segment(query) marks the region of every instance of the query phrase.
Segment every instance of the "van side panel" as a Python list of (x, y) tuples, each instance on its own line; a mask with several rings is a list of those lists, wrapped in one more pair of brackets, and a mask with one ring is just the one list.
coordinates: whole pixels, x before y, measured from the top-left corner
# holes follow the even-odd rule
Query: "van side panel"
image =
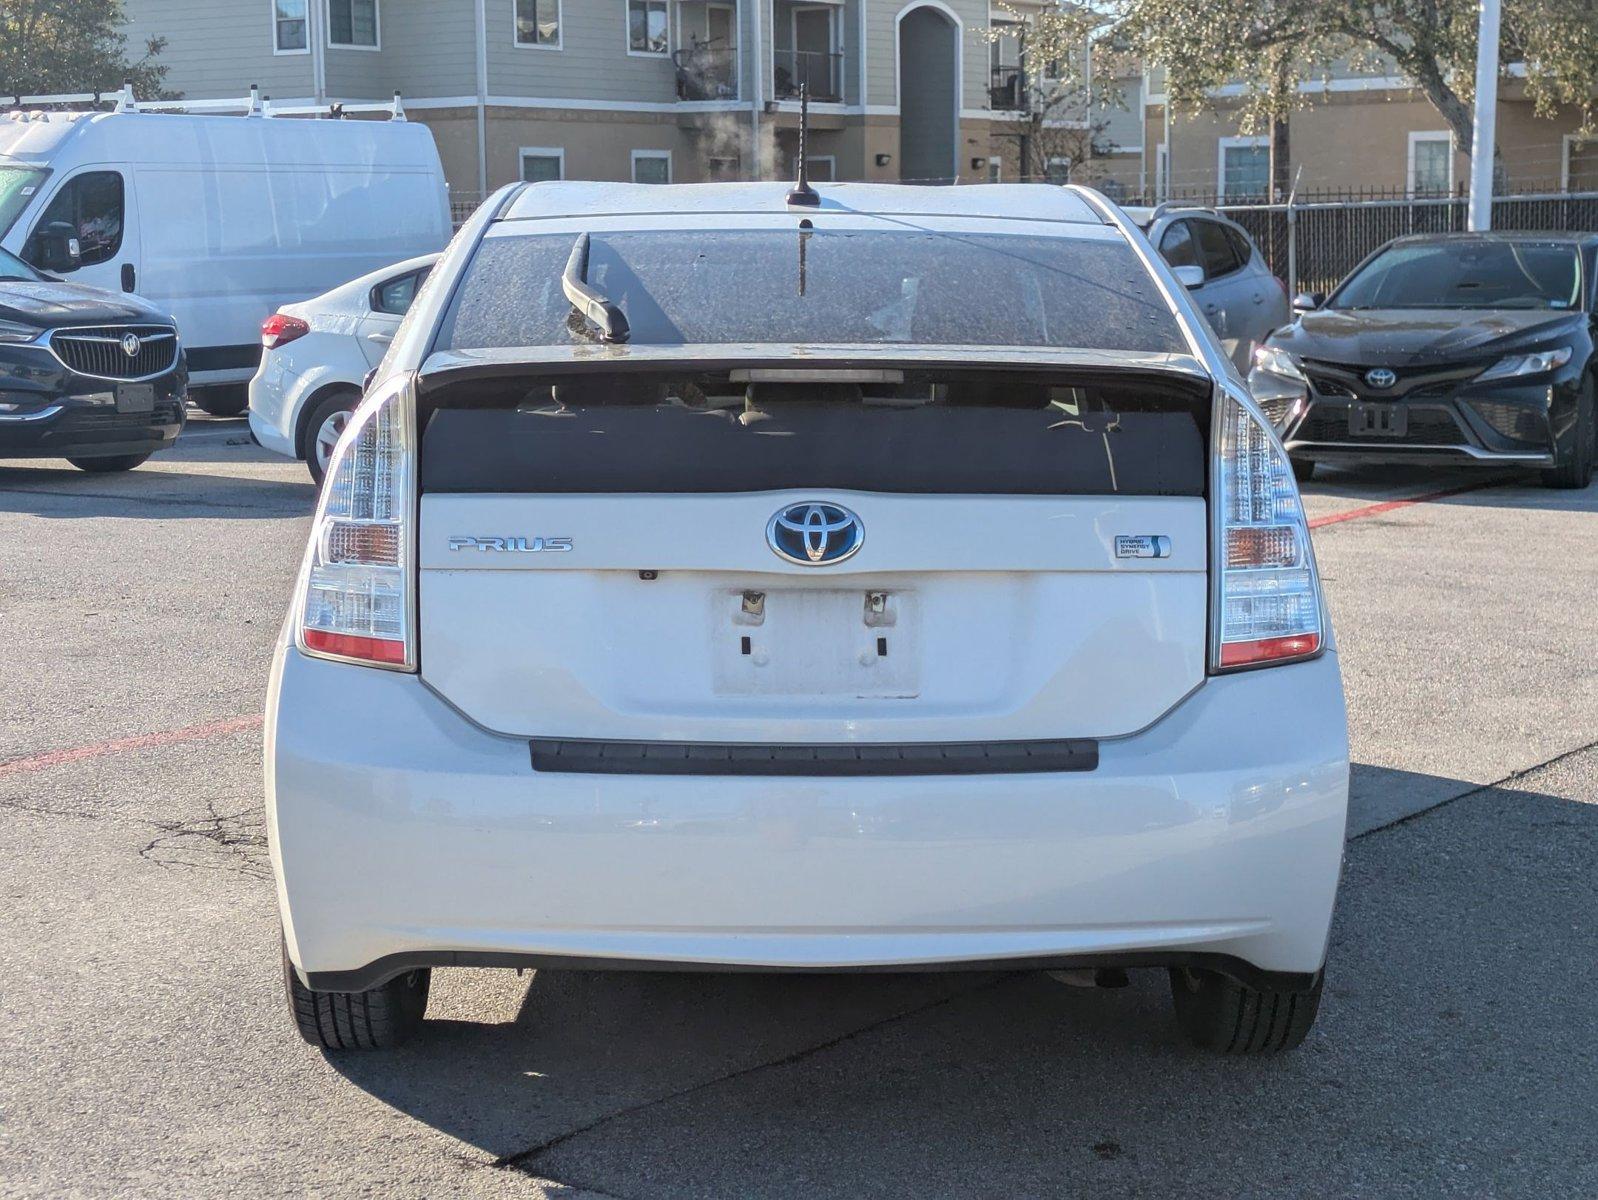
[(6, 237), (6, 247), (16, 250), (63, 181), (86, 167), (118, 168), (126, 177), (129, 216), (138, 218), (116, 262), (135, 266), (137, 292), (176, 317), (197, 384), (246, 380), (259, 360), (259, 323), (284, 303), (308, 299), (372, 270), (442, 248), (451, 233), (447, 188), (431, 133), (424, 125), (403, 122), (134, 113), (106, 113), (30, 123), (27, 136), (12, 137), (6, 152), (52, 170), (48, 184)]

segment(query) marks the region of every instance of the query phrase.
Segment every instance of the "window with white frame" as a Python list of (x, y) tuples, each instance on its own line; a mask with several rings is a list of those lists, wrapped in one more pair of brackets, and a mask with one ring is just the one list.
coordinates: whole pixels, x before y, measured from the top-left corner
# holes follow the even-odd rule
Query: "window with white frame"
[(636, 150), (632, 151), (632, 178), (634, 183), (649, 184), (668, 184), (672, 181), (671, 158), (671, 151)]
[(1045, 166), (1045, 181), (1051, 184), (1062, 185), (1069, 183), (1072, 165), (1071, 157), (1053, 156), (1047, 159)]
[(515, 22), (515, 45), (520, 46), (560, 48), (561, 0), (515, 0), (514, 6)]
[(1407, 175), (1408, 194), (1418, 196), (1436, 196), (1451, 193), (1453, 181), (1453, 140), (1450, 131), (1412, 132), (1409, 137), (1409, 157)]
[(1268, 138), (1262, 137), (1234, 137), (1221, 139), (1219, 169), (1220, 190), (1223, 198), (1229, 200), (1257, 199), (1269, 194), (1270, 154)]
[(1002, 158), (998, 157), (990, 157), (988, 161), (988, 183), (998, 183), (1002, 182)]
[(1566, 134), (1564, 140), (1564, 190), (1571, 192), (1598, 192), (1598, 140), (1580, 138), (1575, 135)]
[(667, 56), (670, 50), (669, 21), (669, 0), (627, 0), (628, 50), (630, 54)]
[(375, 49), (379, 44), (379, 0), (328, 0), (328, 38), (330, 46)]
[(274, 40), (274, 52), (278, 54), (309, 53), (307, 0), (273, 0)]
[(529, 147), (520, 149), (520, 167), (521, 179), (526, 182), (540, 182), (557, 181), (564, 178), (564, 150), (560, 148), (549, 148)]

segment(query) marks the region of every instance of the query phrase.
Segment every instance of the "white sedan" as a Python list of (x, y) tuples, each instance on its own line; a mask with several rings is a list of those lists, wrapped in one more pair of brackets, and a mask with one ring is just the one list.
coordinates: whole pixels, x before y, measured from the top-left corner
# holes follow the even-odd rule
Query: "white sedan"
[(309, 300), (284, 306), (263, 322), (261, 364), (249, 387), (250, 428), (261, 445), (275, 452), (306, 461), (313, 479), (320, 483), (337, 440), (359, 400), (367, 374), (380, 362), (401, 320), (439, 256), (434, 253), (397, 263), (363, 276)]

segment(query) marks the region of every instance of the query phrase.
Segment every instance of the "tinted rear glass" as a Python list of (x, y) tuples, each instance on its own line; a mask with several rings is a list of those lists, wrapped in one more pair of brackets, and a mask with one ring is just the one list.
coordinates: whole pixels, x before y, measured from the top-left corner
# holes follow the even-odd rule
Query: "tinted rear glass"
[[(915, 231), (704, 231), (592, 234), (587, 280), (624, 310), (636, 345), (768, 343), (1038, 346), (1162, 353), (1186, 351), (1172, 315), (1128, 245), (1118, 240)], [(438, 348), (467, 349), (571, 344), (588, 340), (562, 291), (561, 280), (575, 236), (542, 234), (485, 238), (446, 315)]]
[(1571, 309), (1579, 306), (1580, 275), (1576, 250), (1569, 245), (1512, 241), (1400, 245), (1381, 253), (1347, 281), (1332, 299), (1331, 308), (1490, 308)]
[(738, 378), (733, 372), (597, 374), (563, 378), (471, 378), (427, 390), (421, 465), (423, 492), (623, 493), (744, 492), (813, 487), (918, 494), (1064, 494), (1201, 495), (1205, 484), (1207, 385), (1138, 377), (1110, 381), (964, 368), (887, 373), (898, 381), (764, 383)]

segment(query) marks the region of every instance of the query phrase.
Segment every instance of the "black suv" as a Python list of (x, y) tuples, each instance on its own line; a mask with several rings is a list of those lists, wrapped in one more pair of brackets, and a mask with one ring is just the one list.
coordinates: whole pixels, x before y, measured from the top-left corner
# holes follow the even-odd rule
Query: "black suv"
[(6, 251), (0, 250), (0, 457), (63, 457), (87, 472), (124, 471), (140, 465), (155, 451), (170, 447), (184, 427), (187, 370), (174, 321), (139, 298), (49, 279)]
[(1598, 286), (1598, 233), (1499, 232), (1408, 236), (1389, 243), (1359, 265), (1329, 298), (1306, 294), (1294, 303), (1302, 314), (1257, 350), (1248, 384), (1280, 434), (1301, 478), (1307, 478), (1317, 462), (1400, 461), (1537, 467), (1549, 487), (1585, 488), (1598, 460), (1598, 419), (1595, 415), (1595, 290)]

